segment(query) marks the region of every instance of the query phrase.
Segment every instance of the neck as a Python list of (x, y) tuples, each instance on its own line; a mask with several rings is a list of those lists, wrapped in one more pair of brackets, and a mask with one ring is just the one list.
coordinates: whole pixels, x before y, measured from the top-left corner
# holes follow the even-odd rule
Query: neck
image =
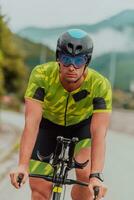
[(65, 81), (61, 75), (60, 76), (60, 80), (63, 87), (69, 92), (73, 91), (80, 87), (83, 82), (85, 79), (87, 75), (88, 71), (87, 69), (86, 69), (83, 74), (78, 81), (74, 82), (69, 82)]

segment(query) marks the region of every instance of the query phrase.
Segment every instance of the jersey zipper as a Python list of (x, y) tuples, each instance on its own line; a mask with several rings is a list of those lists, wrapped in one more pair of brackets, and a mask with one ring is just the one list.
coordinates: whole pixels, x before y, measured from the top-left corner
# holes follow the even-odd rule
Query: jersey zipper
[(64, 119), (65, 125), (66, 127), (66, 119), (67, 111), (68, 103), (70, 95), (70, 93), (68, 93), (66, 104), (65, 111)]

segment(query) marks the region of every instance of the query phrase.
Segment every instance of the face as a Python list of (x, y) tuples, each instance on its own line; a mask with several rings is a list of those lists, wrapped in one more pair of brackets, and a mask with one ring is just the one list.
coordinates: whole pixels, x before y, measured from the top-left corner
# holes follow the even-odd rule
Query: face
[(85, 65), (84, 65), (80, 68), (75, 68), (73, 64), (72, 66), (72, 64), (67, 67), (65, 66), (60, 62), (59, 61), (60, 65), (60, 73), (61, 79), (69, 83), (72, 83), (78, 80), (82, 75), (84, 71)]
[(60, 71), (60, 77), (62, 81), (71, 83), (75, 82), (81, 78), (83, 74), (85, 66), (87, 62), (87, 56), (85, 55), (78, 55), (74, 56), (66, 54), (60, 53), (59, 55)]

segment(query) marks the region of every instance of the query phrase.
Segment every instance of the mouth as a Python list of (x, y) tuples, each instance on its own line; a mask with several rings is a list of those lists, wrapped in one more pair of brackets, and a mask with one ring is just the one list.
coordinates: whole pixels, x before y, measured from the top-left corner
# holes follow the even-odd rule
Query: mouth
[(78, 76), (75, 74), (65, 74), (69, 77), (74, 77), (74, 78)]

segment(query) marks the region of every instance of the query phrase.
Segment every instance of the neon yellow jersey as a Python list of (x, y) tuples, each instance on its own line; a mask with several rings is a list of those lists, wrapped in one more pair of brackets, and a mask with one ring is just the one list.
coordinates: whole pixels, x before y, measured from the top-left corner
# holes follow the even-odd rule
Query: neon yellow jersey
[(112, 96), (111, 87), (109, 81), (104, 77), (94, 70), (88, 67), (88, 73), (86, 77), (81, 86), (77, 89), (69, 93), (66, 89), (64, 89), (60, 81), (59, 76), (59, 66), (57, 62), (50, 62), (45, 64), (36, 66), (31, 73), (27, 89), (25, 94), (25, 98), (28, 98), (42, 102), (43, 108), (43, 117), (53, 122), (53, 123), (65, 126), (68, 126), (76, 124), (84, 120), (89, 118), (93, 113), (98, 112), (111, 112), (112, 106)]

